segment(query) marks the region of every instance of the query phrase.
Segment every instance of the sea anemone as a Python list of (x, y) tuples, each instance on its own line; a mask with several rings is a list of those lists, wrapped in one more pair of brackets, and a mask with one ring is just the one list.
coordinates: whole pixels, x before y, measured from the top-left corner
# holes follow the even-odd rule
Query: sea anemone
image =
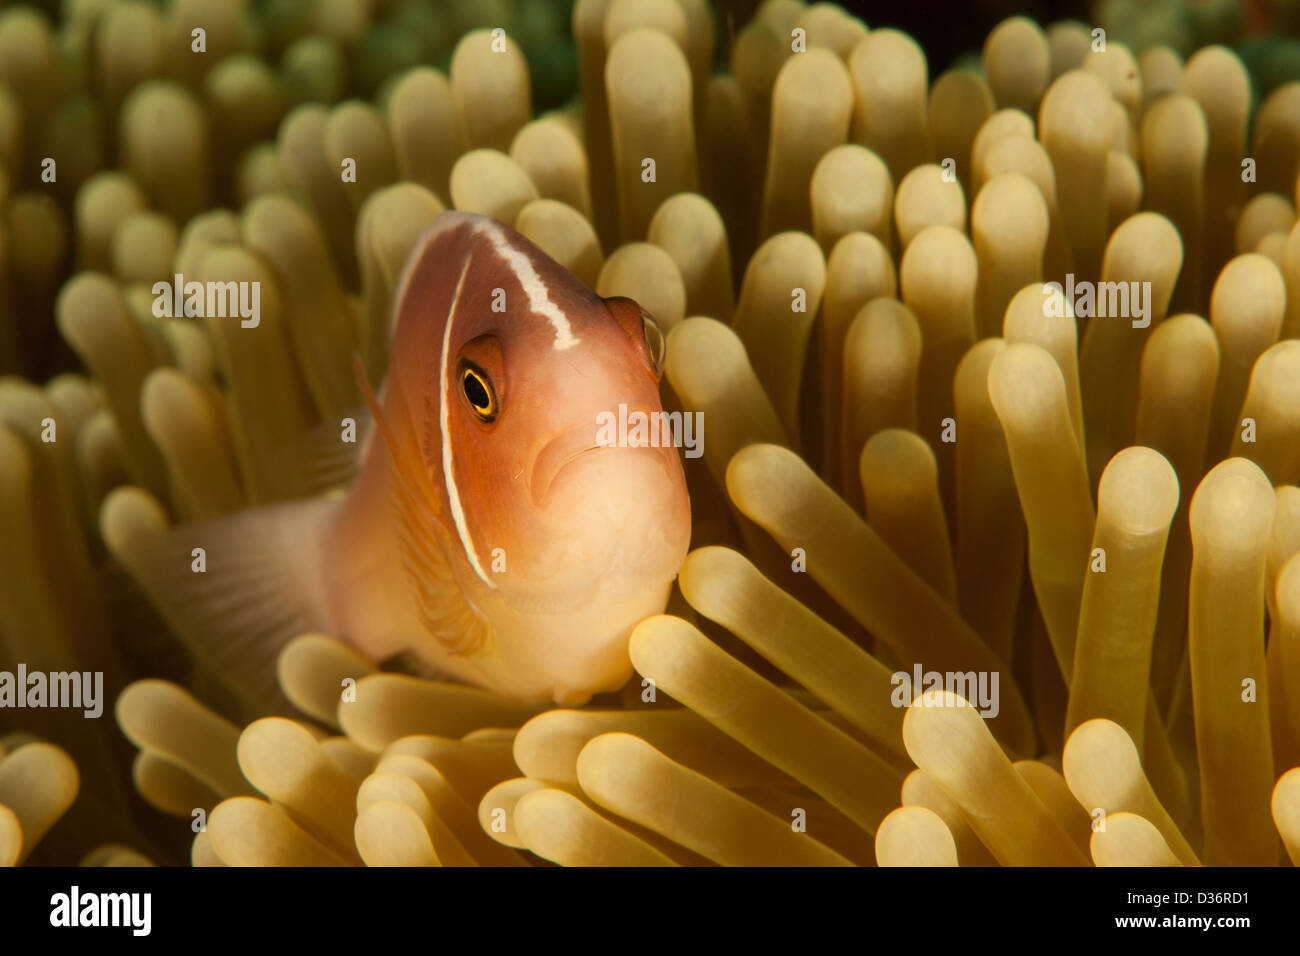
[[(0, 777), (0, 863), (259, 865), (1272, 865), (1300, 859), (1300, 65), (1288, 23), (1246, 24), (1231, 4), (1103, 4), (1096, 25), (1009, 18), (937, 78), (913, 37), (824, 3), (765, 0), (743, 25), (702, 0), (177, 2), (67, 2), (56, 24), (29, 6), (0, 11), (0, 671), (99, 674), (116, 723), (48, 707), (1, 711)], [(344, 427), (361, 403), (353, 356), (373, 383), (384, 378), (394, 286), (418, 235), (446, 208), (487, 214), (515, 228), (601, 294), (635, 298), (667, 332), (664, 406), (703, 417), (703, 457), (684, 459), (694, 521), (692, 547), (664, 613), (639, 622), (628, 639), (633, 680), (579, 708), (554, 708), (402, 672), (401, 661), (372, 661), (335, 635), (301, 634), (272, 662), (287, 709), (232, 693), (183, 646), (133, 583), (151, 541), (168, 528), (340, 488), (339, 469), (297, 454), (314, 435)], [(257, 282), (258, 320), (159, 314), (157, 288), (179, 275), (203, 283)]]

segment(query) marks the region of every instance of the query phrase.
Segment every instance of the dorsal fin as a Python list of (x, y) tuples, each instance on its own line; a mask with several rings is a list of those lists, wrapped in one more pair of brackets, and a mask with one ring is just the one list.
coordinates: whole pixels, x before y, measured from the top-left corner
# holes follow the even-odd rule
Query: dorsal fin
[(309, 429), (296, 441), (285, 446), (285, 457), (303, 477), (307, 494), (318, 494), (337, 489), (346, 489), (354, 482), (358, 474), (373, 422), (367, 408), (363, 404), (347, 410), (343, 418), (351, 418), (356, 433), (354, 442), (341, 441), (342, 419), (326, 421)]

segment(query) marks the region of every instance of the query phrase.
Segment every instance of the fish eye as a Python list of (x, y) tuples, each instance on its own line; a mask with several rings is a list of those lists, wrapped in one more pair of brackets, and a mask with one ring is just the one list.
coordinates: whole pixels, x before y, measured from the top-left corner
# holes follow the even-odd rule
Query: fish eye
[(662, 375), (666, 353), (666, 341), (662, 331), (656, 322), (646, 311), (642, 310), (641, 314), (645, 343), (657, 378)]
[(488, 423), (494, 421), (498, 413), (498, 405), (495, 391), (489, 377), (481, 370), (466, 362), (462, 364), (460, 375), (462, 391), (472, 411), (481, 422)]

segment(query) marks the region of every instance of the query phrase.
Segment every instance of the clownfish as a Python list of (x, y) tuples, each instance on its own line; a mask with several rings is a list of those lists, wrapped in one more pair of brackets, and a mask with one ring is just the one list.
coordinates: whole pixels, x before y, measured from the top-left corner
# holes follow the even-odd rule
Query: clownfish
[[(170, 530), (165, 560), (122, 559), (171, 625), (232, 685), (248, 687), (250, 666), (272, 672), (280, 647), (302, 632), (337, 635), (374, 660), (414, 654), (428, 674), (459, 680), (523, 700), (574, 705), (623, 685), (631, 675), (628, 636), (639, 620), (662, 611), (690, 543), (690, 509), (679, 451), (671, 446), (621, 447), (600, 439), (599, 422), (622, 406), (653, 417), (663, 412), (659, 391), (666, 341), (652, 317), (630, 298), (602, 298), (519, 233), (486, 216), (451, 211), (440, 214), (413, 246), (395, 288), (387, 375), (377, 396), (357, 371), (372, 417), (355, 480), (347, 491), (269, 506)], [(191, 575), (187, 557), (195, 544), (206, 548), (207, 573)]]

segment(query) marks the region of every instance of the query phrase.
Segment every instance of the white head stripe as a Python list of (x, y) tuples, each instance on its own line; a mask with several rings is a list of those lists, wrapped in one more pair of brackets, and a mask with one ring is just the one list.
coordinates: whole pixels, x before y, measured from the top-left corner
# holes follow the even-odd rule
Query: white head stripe
[(551, 299), (546, 285), (539, 276), (528, 256), (511, 245), (508, 238), (496, 222), (484, 220), (476, 227), (478, 232), (487, 236), (492, 243), (495, 251), (502, 257), (518, 279), (527, 297), (530, 310), (549, 320), (555, 332), (554, 349), (559, 350), (567, 349), (577, 344), (579, 340), (574, 336), (567, 316)]
[(486, 574), (479, 560), (470, 534), (466, 525), (464, 512), (455, 480), (451, 442), (449, 411), (452, 397), (448, 389), (448, 371), (451, 361), (450, 344), (453, 319), (469, 270), (472, 255), (466, 257), (466, 261), (459, 278), (445, 324), (442, 348), (442, 363), (440, 373), (440, 427), (442, 442), (442, 463), (444, 479), (454, 523), (467, 558), (477, 574), (489, 587), (497, 587)]

